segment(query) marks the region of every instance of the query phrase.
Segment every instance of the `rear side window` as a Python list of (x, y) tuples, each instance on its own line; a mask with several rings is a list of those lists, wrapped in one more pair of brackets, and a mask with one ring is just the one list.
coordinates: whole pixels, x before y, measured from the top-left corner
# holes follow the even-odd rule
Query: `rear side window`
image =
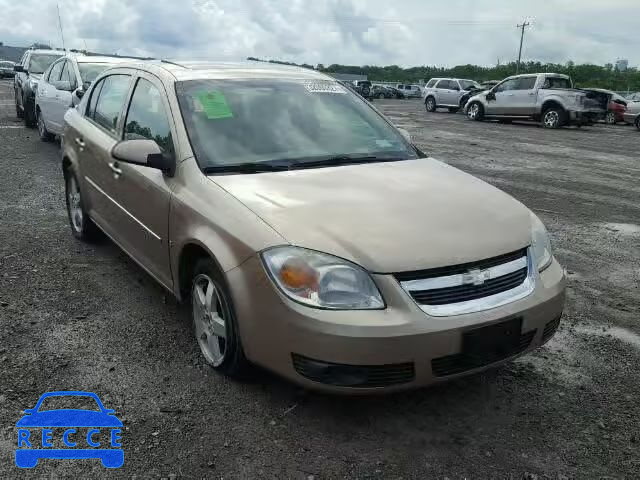
[(115, 133), (119, 117), (122, 111), (126, 96), (128, 92), (130, 80), (130, 75), (119, 75), (118, 74), (108, 76), (103, 80), (97, 100), (95, 104), (95, 108), (90, 116), (96, 123), (113, 133)]
[(154, 140), (160, 147), (163, 152), (173, 154), (174, 152), (170, 126), (163, 102), (163, 96), (157, 88), (151, 83), (143, 78), (140, 78), (137, 83), (130, 104), (126, 119), (124, 134), (124, 139), (128, 140), (143, 139), (147, 139)]

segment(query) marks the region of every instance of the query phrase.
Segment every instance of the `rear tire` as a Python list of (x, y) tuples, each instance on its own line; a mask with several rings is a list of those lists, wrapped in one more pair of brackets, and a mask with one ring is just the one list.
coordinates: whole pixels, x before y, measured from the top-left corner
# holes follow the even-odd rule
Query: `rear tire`
[(640, 131), (640, 116), (636, 117), (634, 124), (636, 128)]
[(560, 107), (554, 106), (545, 110), (542, 116), (542, 124), (544, 128), (552, 129), (556, 129), (562, 127), (565, 122), (565, 112)]
[(195, 335), (201, 351), (207, 362), (214, 369), (230, 377), (242, 379), (247, 378), (251, 372), (251, 364), (245, 357), (242, 345), (232, 300), (226, 281), (215, 262), (211, 258), (203, 257), (196, 262), (193, 278), (191, 282), (191, 314)]
[(16, 115), (18, 119), (23, 119), (24, 117), (24, 112), (18, 104), (17, 99), (17, 97), (15, 101), (16, 111)]
[(437, 106), (434, 97), (429, 96), (425, 101), (425, 105), (426, 111), (432, 113), (436, 111)]
[(472, 102), (467, 109), (467, 116), (470, 120), (479, 121), (484, 121), (484, 109), (482, 105), (478, 102)]
[(30, 128), (36, 127), (35, 109), (31, 109), (27, 107), (27, 103), (25, 97), (23, 97), (23, 102), (22, 102), (24, 118), (25, 125)]

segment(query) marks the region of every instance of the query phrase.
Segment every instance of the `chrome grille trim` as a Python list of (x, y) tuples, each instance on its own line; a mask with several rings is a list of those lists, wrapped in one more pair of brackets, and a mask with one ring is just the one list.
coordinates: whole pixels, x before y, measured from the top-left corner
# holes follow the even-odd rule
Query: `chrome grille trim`
[(415, 292), (468, 285), (469, 281), (466, 273), (438, 277), (404, 281), (399, 282), (401, 286), (411, 297), (422, 310), (429, 315), (438, 317), (443, 316), (453, 316), (483, 311), (499, 307), (527, 297), (534, 291), (537, 277), (537, 271), (534, 267), (530, 249), (526, 249), (526, 256), (481, 271), (487, 272), (488, 278), (497, 278), (527, 268), (527, 275), (523, 282), (516, 287), (496, 294), (476, 299), (454, 303), (435, 305), (419, 304), (411, 293)]

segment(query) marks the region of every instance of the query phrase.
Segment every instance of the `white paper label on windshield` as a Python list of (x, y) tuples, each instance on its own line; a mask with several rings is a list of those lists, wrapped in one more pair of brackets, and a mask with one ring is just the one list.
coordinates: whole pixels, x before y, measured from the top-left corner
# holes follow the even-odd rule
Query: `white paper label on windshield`
[(326, 93), (345, 94), (346, 90), (340, 85), (335, 83), (329, 82), (306, 82), (304, 85), (307, 90), (312, 93)]

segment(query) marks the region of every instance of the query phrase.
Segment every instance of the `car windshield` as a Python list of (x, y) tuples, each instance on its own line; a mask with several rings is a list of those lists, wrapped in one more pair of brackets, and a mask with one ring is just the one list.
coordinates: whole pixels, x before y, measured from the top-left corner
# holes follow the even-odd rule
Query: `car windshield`
[(71, 395), (65, 395), (61, 396), (50, 396), (45, 398), (38, 409), (38, 412), (65, 409), (78, 409), (96, 411), (101, 411), (95, 399), (89, 396)]
[(390, 125), (362, 99), (334, 81), (275, 80), (271, 79), (251, 80), (216, 80), (209, 79), (178, 82), (176, 88), (180, 107), (192, 146), (201, 168), (205, 171), (221, 167), (228, 169), (234, 165), (260, 164), (277, 161), (294, 168), (304, 161), (345, 159), (343, 163), (349, 163), (349, 157), (372, 160), (417, 158), (418, 154), (397, 130)]
[(470, 90), (472, 88), (481, 88), (479, 84), (477, 82), (470, 80), (459, 80), (460, 86), (461, 84), (462, 89), (466, 90)]
[(78, 66), (81, 78), (83, 83), (92, 83), (98, 75), (108, 67), (111, 65), (107, 63), (80, 63), (79, 61)]
[(30, 59), (29, 64), (27, 69), (29, 73), (36, 74), (42, 74), (54, 61), (58, 59), (62, 55), (48, 54), (33, 54)]
[(547, 77), (545, 80), (542, 88), (549, 89), (571, 89), (572, 87), (571, 82), (568, 78), (558, 77)]

